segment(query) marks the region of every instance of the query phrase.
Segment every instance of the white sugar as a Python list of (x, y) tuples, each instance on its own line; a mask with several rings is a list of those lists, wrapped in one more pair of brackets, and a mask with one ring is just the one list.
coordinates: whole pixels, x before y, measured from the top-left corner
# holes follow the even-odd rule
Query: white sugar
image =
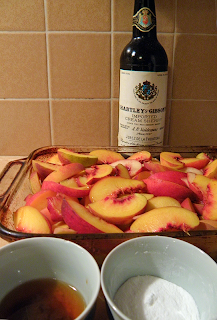
[(147, 276), (139, 276), (128, 279), (118, 290), (115, 295), (114, 300), (115, 303), (122, 312), (132, 320), (175, 320), (200, 320), (198, 309), (192, 296), (184, 289), (170, 282), (160, 278), (146, 275)]

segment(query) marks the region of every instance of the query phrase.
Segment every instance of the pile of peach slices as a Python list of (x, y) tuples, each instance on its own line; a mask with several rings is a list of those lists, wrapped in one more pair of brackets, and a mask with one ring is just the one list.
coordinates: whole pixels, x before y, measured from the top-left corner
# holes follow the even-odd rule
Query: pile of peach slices
[(126, 159), (119, 153), (110, 150), (102, 149), (94, 150), (87, 154), (78, 153), (60, 147), (47, 161), (33, 160), (29, 179), (32, 192), (25, 198), (25, 204), (16, 211), (13, 216), (15, 229), (20, 232), (48, 234), (91, 233), (153, 232), (176, 230), (182, 230), (186, 232), (193, 230), (217, 229), (217, 160), (212, 159), (204, 152), (199, 153), (195, 158), (184, 158), (180, 154), (171, 152), (161, 152), (159, 160), (153, 158), (149, 151), (139, 151)]

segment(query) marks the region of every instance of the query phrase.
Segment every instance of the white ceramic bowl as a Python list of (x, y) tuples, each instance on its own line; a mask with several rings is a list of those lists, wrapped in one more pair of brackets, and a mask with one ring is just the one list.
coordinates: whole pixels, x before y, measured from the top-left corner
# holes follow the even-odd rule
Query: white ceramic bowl
[(217, 263), (201, 250), (187, 242), (169, 237), (159, 236), (145, 236), (129, 240), (119, 245), (110, 252), (103, 263), (101, 271), (101, 286), (111, 312), (115, 320), (130, 320), (116, 306), (113, 301), (114, 296), (119, 287), (128, 279), (134, 276), (141, 275), (150, 275), (160, 277), (181, 287), (190, 293), (196, 302), (200, 315), (200, 320), (217, 320)]
[(37, 237), (17, 241), (9, 244), (0, 249), (0, 300), (15, 287), (29, 280), (41, 278), (55, 278), (65, 282), (77, 288), (85, 299), (87, 305), (84, 311), (75, 320), (84, 320), (90, 315), (94, 308), (100, 288), (100, 271), (96, 262), (89, 252), (80, 246), (72, 242), (63, 239), (44, 237)]

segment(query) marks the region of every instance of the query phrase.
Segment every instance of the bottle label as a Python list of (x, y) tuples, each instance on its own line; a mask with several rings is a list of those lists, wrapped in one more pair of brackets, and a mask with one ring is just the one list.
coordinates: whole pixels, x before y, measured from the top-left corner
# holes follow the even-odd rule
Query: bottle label
[(167, 84), (168, 72), (152, 72), (121, 70), (120, 71), (120, 85), (119, 108), (119, 122), (118, 145), (121, 146), (133, 146), (156, 145), (163, 145), (166, 107), (167, 93)]
[(144, 32), (148, 32), (155, 27), (156, 27), (156, 17), (152, 11), (148, 8), (146, 7), (142, 7), (133, 17), (133, 24), (131, 24), (140, 30), (140, 31)]

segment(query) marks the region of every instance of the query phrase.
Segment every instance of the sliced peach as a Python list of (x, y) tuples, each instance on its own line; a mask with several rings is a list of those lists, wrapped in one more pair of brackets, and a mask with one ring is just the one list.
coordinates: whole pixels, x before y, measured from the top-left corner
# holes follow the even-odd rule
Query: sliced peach
[(61, 209), (63, 198), (61, 195), (56, 195), (58, 196), (50, 197), (47, 200), (47, 209), (49, 210), (52, 221), (56, 222), (63, 221), (63, 218), (61, 213)]
[(47, 162), (50, 163), (60, 165), (62, 165), (61, 160), (60, 162), (59, 157), (57, 153), (55, 154), (48, 159)]
[(181, 185), (186, 186), (185, 182), (182, 180), (187, 177), (187, 174), (183, 172), (177, 171), (170, 170), (172, 171), (168, 171), (158, 172), (151, 175), (150, 176), (149, 178), (152, 179), (159, 179), (167, 181), (170, 181)]
[(198, 158), (194, 157), (196, 158), (184, 158), (179, 161), (183, 163), (184, 163), (185, 167), (193, 167), (200, 170), (201, 169), (202, 169), (209, 163), (209, 159), (207, 158), (202, 159)]
[(196, 212), (195, 208), (192, 202), (189, 198), (187, 198), (183, 200), (181, 204), (181, 207), (189, 210), (193, 212)]
[(53, 191), (57, 193), (61, 193), (70, 197), (75, 197), (80, 198), (89, 194), (90, 189), (89, 186), (79, 187), (73, 187), (71, 188), (52, 181), (44, 181), (42, 185), (42, 190), (49, 190)]
[(173, 182), (160, 179), (150, 179), (150, 177), (146, 179), (143, 180), (147, 187), (148, 194), (149, 193), (155, 194), (153, 195), (156, 196), (168, 196), (173, 198), (180, 202), (182, 202), (185, 198), (189, 197), (191, 200), (195, 199), (195, 195), (192, 190), (186, 187), (179, 184)]
[(14, 214), (13, 219), (14, 217), (14, 225), (16, 230), (20, 232), (31, 233), (50, 234), (51, 232), (51, 226), (50, 226), (48, 221), (36, 208), (29, 206), (23, 206), (18, 209)]
[(84, 167), (88, 167), (93, 165), (96, 164), (98, 159), (97, 156), (92, 155), (88, 154), (83, 154), (74, 152), (70, 150), (60, 148), (57, 151), (60, 161), (64, 164), (75, 163), (79, 163), (83, 165)]
[(47, 198), (52, 197), (56, 195), (56, 192), (51, 190), (46, 189), (42, 190), (41, 188), (41, 190), (30, 197), (31, 198), (26, 199), (26, 205), (29, 206), (33, 207), (40, 211), (46, 207), (47, 207)]
[(203, 211), (203, 207), (204, 207), (203, 203), (193, 203), (194, 209), (195, 207), (195, 212), (200, 216), (202, 216)]
[(145, 213), (139, 217), (134, 221), (130, 227), (131, 232), (159, 232), (173, 228), (182, 230), (187, 231), (194, 228), (199, 225), (199, 219), (196, 214), (186, 209), (179, 207), (164, 207), (160, 208), (156, 208)]
[(121, 176), (119, 177), (130, 179), (130, 175), (128, 170), (123, 164), (119, 163), (115, 168), (115, 175), (117, 176)]
[(60, 182), (73, 176), (78, 174), (84, 170), (84, 166), (82, 164), (78, 163), (72, 163), (62, 166), (60, 166), (59, 169), (54, 172), (51, 173), (43, 180), (46, 181)]
[(37, 171), (33, 171), (30, 173), (29, 182), (30, 180), (30, 185), (32, 192), (32, 193), (36, 193), (40, 191), (41, 189), (41, 182)]
[(197, 153), (196, 158), (201, 159), (209, 159), (210, 162), (211, 160), (211, 159), (208, 155), (207, 153), (202, 152), (198, 154)]
[(80, 204), (70, 200), (63, 200), (62, 209), (62, 213), (64, 220), (68, 226), (74, 230), (79, 233), (118, 233), (122, 232), (119, 228), (91, 214), (87, 208)]
[(38, 160), (32, 160), (32, 166), (34, 171), (37, 171), (39, 176), (42, 181), (52, 172), (58, 170), (60, 166), (58, 165), (45, 162)]
[(203, 200), (204, 195), (205, 195), (207, 190), (207, 186), (211, 180), (211, 179), (205, 176), (201, 175), (196, 175), (192, 173), (188, 173), (187, 176), (188, 184), (190, 189), (197, 195), (200, 200)]
[(141, 180), (141, 181), (148, 178), (151, 174), (151, 172), (149, 171), (141, 171), (141, 172), (134, 176), (133, 179), (137, 180)]
[(60, 184), (67, 187), (71, 188), (75, 188), (79, 187), (79, 186), (77, 182), (77, 178), (73, 177), (70, 178), (62, 181), (61, 180)]
[(136, 175), (137, 174), (142, 171), (142, 164), (138, 161), (133, 159), (129, 160), (127, 159), (123, 159), (125, 160), (121, 160), (111, 163), (111, 165), (114, 169), (118, 164), (121, 164), (126, 167), (129, 173), (130, 177), (132, 177)]
[(96, 149), (98, 150), (94, 150), (89, 153), (92, 156), (94, 156), (98, 158), (97, 164), (111, 164), (113, 162), (124, 159), (124, 157), (119, 153), (111, 150), (101, 149)]
[(75, 234), (78, 233), (74, 230), (69, 228), (69, 226), (62, 221), (60, 222), (55, 223), (52, 227), (53, 234)]
[(154, 173), (159, 172), (165, 171), (169, 171), (172, 169), (166, 166), (161, 165), (159, 161), (155, 161), (151, 160), (152, 161), (144, 162), (143, 165), (145, 169)]
[(135, 153), (129, 157), (127, 158), (130, 159), (134, 159), (142, 163), (145, 162), (150, 161), (152, 158), (152, 156), (150, 152), (145, 150), (144, 151), (140, 151)]
[(213, 161), (208, 164), (204, 169), (204, 176), (208, 177), (209, 178), (217, 178), (217, 159)]
[(147, 200), (151, 199), (155, 196), (153, 194), (147, 193), (141, 193), (141, 195), (145, 196)]
[(119, 198), (113, 198), (109, 196), (103, 199), (89, 204), (88, 209), (95, 215), (103, 219), (108, 222), (119, 225), (123, 224), (124, 225), (132, 222), (134, 216), (139, 214), (144, 211), (147, 201), (146, 197), (140, 194), (134, 193), (135, 194), (126, 195)]
[(146, 187), (143, 181), (136, 180), (113, 176), (109, 176), (102, 179), (96, 182), (92, 187), (90, 191), (89, 197), (92, 203), (93, 202), (98, 201), (103, 199), (107, 197), (108, 196), (112, 196), (115, 198), (121, 195), (141, 192), (146, 192)]
[(217, 221), (209, 220), (200, 220), (200, 222), (198, 226), (193, 229), (195, 230), (216, 230), (217, 228)]
[(161, 152), (160, 155), (160, 161), (161, 165), (177, 170), (182, 168), (184, 167), (184, 163), (181, 162), (182, 157), (179, 153), (167, 152)]
[(207, 186), (207, 191), (205, 196), (204, 197), (204, 205), (202, 213), (203, 219), (208, 220), (217, 220), (217, 180), (213, 179), (211, 179), (211, 180)]
[(181, 207), (180, 203), (175, 199), (171, 197), (165, 196), (156, 196), (158, 197), (153, 197), (147, 201), (147, 206), (146, 204), (145, 212), (149, 211), (153, 209), (163, 207), (167, 207), (174, 206)]
[(100, 165), (95, 165), (90, 167), (85, 170), (87, 175), (87, 179), (86, 184), (92, 184), (99, 180), (100, 179), (104, 177), (108, 176), (112, 173), (113, 169), (111, 165), (107, 164), (104, 164)]

